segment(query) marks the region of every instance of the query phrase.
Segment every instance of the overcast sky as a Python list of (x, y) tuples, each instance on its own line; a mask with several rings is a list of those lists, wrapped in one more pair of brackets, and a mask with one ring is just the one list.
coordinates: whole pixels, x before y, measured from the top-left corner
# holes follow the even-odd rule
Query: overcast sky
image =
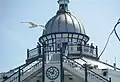
[[(24, 63), (25, 63), (26, 55), (26, 50), (29, 49), (36, 47), (36, 43), (38, 42), (38, 38), (40, 37), (42, 33), (42, 29), (40, 28), (33, 29), (29, 29), (27, 24), (22, 24), (19, 22), (24, 21), (33, 21), (37, 23), (45, 25), (48, 20), (53, 16), (55, 15), (58, 8), (57, 0), (0, 0), (0, 72), (8, 71), (9, 70)], [(87, 34), (90, 38), (90, 42), (93, 42), (95, 46), (96, 45), (97, 45), (99, 49), (99, 53), (100, 53), (104, 46), (109, 34), (113, 28), (117, 21), (120, 16), (120, 0), (70, 0), (69, 9), (72, 14), (77, 17), (77, 19), (81, 21), (83, 24), (85, 28)], [(120, 67), (120, 43), (117, 39), (115, 35), (113, 34), (107, 47), (101, 58), (101, 60), (106, 62), (106, 59), (109, 64), (113, 64), (116, 56), (117, 66)], [(120, 24), (117, 28), (117, 31), (120, 37)]]

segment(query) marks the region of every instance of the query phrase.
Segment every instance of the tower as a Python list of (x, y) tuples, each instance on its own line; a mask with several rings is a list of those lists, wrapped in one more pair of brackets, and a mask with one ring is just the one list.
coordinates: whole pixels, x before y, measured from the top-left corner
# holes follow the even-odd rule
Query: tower
[[(114, 67), (110, 65), (100, 61), (95, 61), (98, 60), (97, 47), (94, 47), (92, 42), (91, 45), (88, 44), (89, 38), (86, 33), (84, 27), (80, 21), (74, 16), (69, 12), (68, 6), (69, 0), (58, 0), (59, 8), (55, 16), (54, 16), (47, 22), (45, 26), (46, 30), (43, 31), (43, 35), (39, 38), (38, 46), (32, 49), (31, 50), (27, 49), (27, 58), (26, 63), (15, 68), (5, 73), (2, 73), (2, 78), (0, 78), (0, 82), (111, 82), (111, 77), (114, 73), (113, 81), (114, 79), (116, 82), (116, 77), (120, 78), (119, 77), (117, 73), (118, 71), (115, 70), (111, 72), (111, 71), (107, 69), (102, 70), (98, 68), (98, 63), (101, 63), (112, 67)], [(118, 78), (117, 82), (119, 82), (120, 81)], [(108, 77), (110, 77), (110, 78), (108, 81)], [(117, 67), (114, 69), (118, 69)], [(110, 74), (111, 74), (111, 75), (107, 75)]]
[(87, 57), (95, 59), (97, 59), (97, 48), (94, 48), (93, 44), (92, 43), (90, 47), (87, 43), (89, 41), (89, 37), (86, 34), (83, 24), (82, 25), (81, 21), (77, 20), (77, 18), (69, 12), (68, 6), (69, 0), (58, 0), (59, 8), (55, 16), (54, 16), (46, 23), (45, 28), (47, 30), (44, 30), (42, 35), (39, 39), (39, 41), (43, 47), (43, 82), (63, 82), (64, 78), (63, 59), (65, 58), (62, 56), (66, 56), (73, 59), (78, 59), (82, 57)]
[[(98, 57), (97, 51), (97, 47), (94, 47), (92, 43), (90, 46), (86, 43), (89, 41), (89, 36), (86, 35), (85, 29), (81, 21), (78, 20), (75, 16), (70, 13), (72, 12), (69, 12), (68, 6), (69, 0), (58, 0), (59, 8), (59, 9), (56, 14), (56, 15), (51, 18), (46, 24), (45, 26), (46, 30), (43, 31), (43, 35), (39, 38), (39, 42), (43, 45), (45, 45), (46, 52), (45, 54), (49, 55), (55, 53), (60, 53), (56, 51), (60, 49), (60, 45), (61, 43), (64, 44), (64, 51), (68, 52), (68, 56), (72, 58), (78, 58), (82, 56), (89, 57), (95, 59), (99, 58)], [(47, 52), (47, 51), (51, 51), (52, 52)]]

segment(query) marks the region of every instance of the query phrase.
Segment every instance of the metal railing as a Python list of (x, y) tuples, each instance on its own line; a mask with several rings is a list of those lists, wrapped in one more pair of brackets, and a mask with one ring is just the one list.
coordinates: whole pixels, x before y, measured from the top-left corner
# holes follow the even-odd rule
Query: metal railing
[(98, 58), (98, 49), (96, 45), (96, 47), (87, 45), (73, 44), (69, 45), (68, 45), (66, 50), (67, 50), (70, 56), (74, 55), (75, 56), (79, 56), (80, 54), (86, 56), (91, 57)]
[[(24, 77), (26, 76), (23, 76), (27, 73), (31, 72), (32, 70), (40, 66), (38, 65), (41, 65), (42, 61), (43, 60), (36, 62), (33, 64), (33, 62), (22, 68), (19, 68), (19, 70), (10, 76), (6, 79), (1, 82), (21, 82), (21, 79), (19, 78)], [(22, 80), (24, 80), (23, 78)]]
[[(96, 82), (110, 82), (110, 81), (102, 76), (91, 70), (87, 68), (87, 76), (90, 80), (91, 78), (91, 81)], [(85, 70), (85, 66), (84, 66), (77, 62), (73, 60), (73, 59), (66, 56), (64, 56), (64, 62), (68, 63), (68, 65), (75, 69), (77, 69), (79, 71), (80, 70), (84, 71), (83, 75), (84, 73), (85, 75)], [(86, 63), (86, 62), (85, 61), (85, 63)]]
[(37, 48), (34, 48), (30, 50), (27, 51), (29, 55), (28, 55), (27, 59), (29, 59), (33, 58), (37, 56), (39, 56), (39, 54), (38, 49), (40, 48), (35, 47)]

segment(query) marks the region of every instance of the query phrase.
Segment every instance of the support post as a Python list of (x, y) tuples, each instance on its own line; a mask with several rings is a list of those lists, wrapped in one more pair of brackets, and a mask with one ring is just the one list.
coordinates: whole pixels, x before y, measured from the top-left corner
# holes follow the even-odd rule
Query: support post
[(29, 59), (29, 49), (27, 49), (27, 59)]
[(111, 78), (109, 78), (109, 82), (111, 82)]
[(20, 72), (20, 68), (19, 66), (18, 78), (18, 82), (20, 82), (20, 78), (21, 74)]
[(37, 44), (39, 45), (37, 45), (39, 57), (41, 56), (41, 46), (38, 42)]
[(63, 43), (61, 43), (60, 52), (60, 61), (61, 73), (61, 82), (64, 82), (64, 75), (63, 62)]
[(85, 82), (87, 82), (87, 64), (85, 64)]
[(81, 42), (80, 41), (80, 46), (79, 44), (80, 50), (80, 56), (82, 53), (82, 48), (83, 46)]
[(96, 56), (98, 59), (98, 47), (96, 45)]
[(42, 53), (43, 51), (42, 56), (42, 82), (45, 82), (45, 56), (44, 51), (45, 45), (43, 43), (43, 46)]

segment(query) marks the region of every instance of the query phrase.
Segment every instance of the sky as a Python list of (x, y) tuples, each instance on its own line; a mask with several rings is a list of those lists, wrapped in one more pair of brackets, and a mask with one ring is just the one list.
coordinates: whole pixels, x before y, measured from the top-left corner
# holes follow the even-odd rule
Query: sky
[[(25, 63), (25, 62), (27, 55), (25, 50), (35, 48), (39, 38), (42, 34), (42, 28), (29, 29), (28, 26), (30, 25), (26, 24), (22, 24), (19, 22), (28, 21), (33, 21), (36, 23), (45, 25), (49, 19), (55, 15), (58, 9), (58, 7), (57, 0), (0, 0), (0, 72), (5, 72), (16, 67)], [(95, 46), (97, 45), (99, 50), (97, 51), (100, 53), (104, 47), (104, 46), (109, 34), (112, 30), (117, 21), (120, 17), (120, 0), (70, 0), (69, 9), (72, 14), (77, 17), (77, 19), (81, 21), (83, 24), (85, 28), (87, 34), (90, 38), (90, 39), (89, 43), (93, 42)], [(118, 67), (120, 67), (120, 43), (117, 39), (114, 33), (113, 33), (111, 37), (108, 45), (105, 51), (101, 57), (100, 60), (106, 62), (112, 65), (115, 61), (115, 57), (116, 58), (116, 62)], [(118, 25), (117, 28), (118, 35), (120, 36), (120, 25)]]

